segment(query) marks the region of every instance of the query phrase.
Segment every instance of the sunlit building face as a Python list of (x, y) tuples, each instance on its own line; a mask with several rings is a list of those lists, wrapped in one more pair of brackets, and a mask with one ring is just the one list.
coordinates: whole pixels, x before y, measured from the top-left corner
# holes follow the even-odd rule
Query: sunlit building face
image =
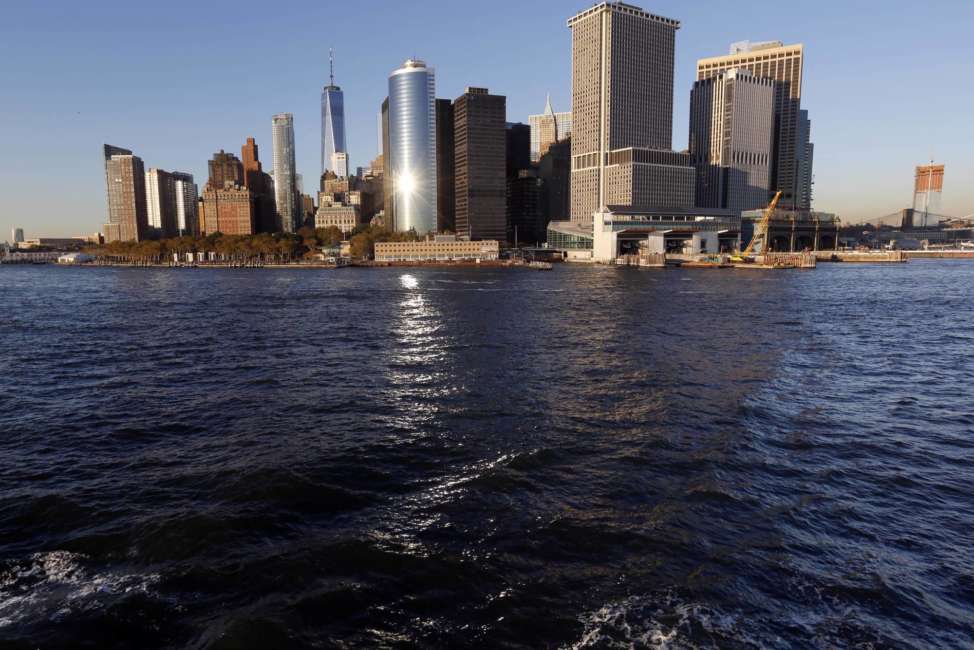
[(435, 103), (435, 72), (421, 61), (409, 60), (389, 76), (389, 140), (390, 170), (394, 184), (394, 199), (395, 228), (399, 231), (415, 230), (419, 235), (436, 231), (437, 201)]

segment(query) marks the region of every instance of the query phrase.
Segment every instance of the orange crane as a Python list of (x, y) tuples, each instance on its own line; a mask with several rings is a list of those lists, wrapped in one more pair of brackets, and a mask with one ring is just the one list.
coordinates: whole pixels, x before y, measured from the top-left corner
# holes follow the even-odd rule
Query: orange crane
[(778, 190), (765, 212), (760, 222), (755, 226), (755, 230), (749, 243), (745, 249), (737, 256), (732, 256), (730, 261), (737, 262), (754, 262), (753, 258), (750, 256), (759, 238), (763, 238), (762, 253), (767, 252), (768, 244), (768, 233), (770, 220), (774, 213), (781, 196), (782, 192)]

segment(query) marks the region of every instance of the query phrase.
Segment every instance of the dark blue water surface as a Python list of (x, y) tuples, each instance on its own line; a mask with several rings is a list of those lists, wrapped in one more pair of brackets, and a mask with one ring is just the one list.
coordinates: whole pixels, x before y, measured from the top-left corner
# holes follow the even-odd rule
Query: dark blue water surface
[(644, 271), (562, 266), (551, 272), (494, 269), (166, 270), (3, 267), (0, 277), (0, 648), (650, 647), (951, 648), (974, 644), (974, 262), (916, 261), (890, 266), (828, 265), (813, 271)]

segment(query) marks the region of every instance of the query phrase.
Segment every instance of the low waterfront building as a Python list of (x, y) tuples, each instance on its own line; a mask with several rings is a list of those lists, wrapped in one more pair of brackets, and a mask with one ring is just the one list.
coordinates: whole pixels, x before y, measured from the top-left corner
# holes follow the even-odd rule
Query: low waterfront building
[[(673, 254), (730, 253), (740, 249), (741, 217), (737, 211), (713, 208), (661, 209), (645, 211), (633, 210), (627, 207), (611, 206), (594, 214), (592, 259), (596, 262), (610, 263), (620, 256), (637, 253), (641, 241), (662, 235), (663, 247), (661, 251)], [(713, 233), (703, 237), (698, 233)]]
[[(786, 210), (778, 209), (769, 221), (768, 252), (793, 252), (827, 250), (835, 250), (839, 246), (838, 238), (839, 220), (835, 214), (802, 210)], [(764, 210), (750, 210), (741, 213), (742, 233), (742, 241), (746, 244), (752, 237), (756, 226), (764, 217)]]
[(327, 205), (322, 203), (315, 214), (315, 228), (321, 228), (336, 227), (346, 235), (352, 232), (360, 223), (360, 210), (358, 206), (352, 205)]
[(41, 237), (19, 241), (18, 247), (23, 249), (46, 248), (60, 250), (78, 250), (91, 242), (84, 238), (63, 238)]
[(500, 247), (498, 240), (465, 241), (452, 236), (436, 236), (436, 237), (418, 241), (406, 242), (383, 242), (375, 244), (375, 261), (381, 262), (461, 261), (477, 260), (481, 261), (498, 260)]
[(547, 227), (547, 244), (548, 248), (578, 255), (582, 251), (586, 257), (590, 257), (593, 246), (593, 231), (591, 225), (573, 221), (566, 221), (550, 221)]

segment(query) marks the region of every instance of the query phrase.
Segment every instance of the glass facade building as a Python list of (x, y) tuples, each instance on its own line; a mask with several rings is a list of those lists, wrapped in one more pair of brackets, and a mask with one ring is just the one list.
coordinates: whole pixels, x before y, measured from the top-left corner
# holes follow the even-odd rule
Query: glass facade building
[(343, 93), (341, 88), (332, 84), (323, 89), (321, 97), (321, 128), (322, 132), (321, 151), (321, 173), (324, 174), (326, 170), (337, 171), (332, 167), (336, 152), (346, 152), (344, 105)]
[(389, 76), (389, 164), (393, 190), (394, 229), (401, 232), (413, 230), (420, 235), (436, 231), (437, 219), (436, 113), (435, 108), (435, 71), (420, 60), (408, 60)]
[(297, 184), (293, 115), (289, 113), (273, 115), (272, 122), (273, 168), (274, 176), (274, 189), (280, 230), (284, 232), (295, 232), (303, 221), (303, 211), (298, 193)]

